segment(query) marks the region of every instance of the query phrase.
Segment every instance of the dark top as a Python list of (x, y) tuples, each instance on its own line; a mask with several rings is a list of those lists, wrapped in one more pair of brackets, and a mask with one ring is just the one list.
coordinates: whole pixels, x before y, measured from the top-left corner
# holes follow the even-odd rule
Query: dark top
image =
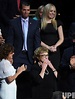
[[(36, 99), (36, 98), (39, 99), (51, 99), (52, 94), (55, 89), (54, 86), (55, 82), (55, 78), (56, 79), (52, 70), (48, 67), (47, 68), (47, 69), (49, 73), (48, 76), (46, 73), (45, 75), (43, 79), (42, 79), (40, 75), (39, 75), (41, 71), (41, 67), (39, 66), (37, 65), (39, 64), (34, 64), (34, 66), (32, 68), (31, 72), (33, 79), (33, 84), (32, 93), (32, 97)], [(47, 71), (46, 72), (47, 74)]]
[[(59, 39), (58, 31), (53, 27), (52, 23), (48, 23), (45, 29), (40, 31), (42, 32), (40, 33), (41, 35), (41, 40), (46, 44), (50, 46), (55, 44)], [(57, 47), (57, 52), (48, 52), (51, 54), (49, 55), (51, 62), (52, 60), (52, 63), (56, 69), (58, 68), (60, 61), (60, 53), (58, 48)], [(62, 24), (62, 23), (59, 19), (57, 22), (57, 27), (61, 26)], [(58, 58), (57, 59), (57, 57), (58, 57)]]

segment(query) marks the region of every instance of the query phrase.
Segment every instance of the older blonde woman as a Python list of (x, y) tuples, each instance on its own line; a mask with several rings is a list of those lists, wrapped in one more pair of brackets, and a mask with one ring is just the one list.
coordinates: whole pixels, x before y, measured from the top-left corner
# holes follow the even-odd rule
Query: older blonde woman
[(36, 49), (34, 53), (35, 63), (34, 61), (34, 66), (32, 66), (31, 75), (32, 73), (33, 81), (32, 96), (34, 99), (51, 99), (53, 92), (55, 89), (54, 84), (55, 86), (55, 80), (57, 77), (58, 73), (50, 61), (49, 62), (48, 55), (48, 49), (44, 47), (40, 47)]

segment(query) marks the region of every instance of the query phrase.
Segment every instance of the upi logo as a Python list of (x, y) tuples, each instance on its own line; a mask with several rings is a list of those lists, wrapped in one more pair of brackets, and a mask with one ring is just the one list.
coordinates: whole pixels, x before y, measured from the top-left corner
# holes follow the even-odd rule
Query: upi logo
[(75, 99), (75, 92), (62, 92), (62, 96), (65, 96), (66, 98), (67, 99)]

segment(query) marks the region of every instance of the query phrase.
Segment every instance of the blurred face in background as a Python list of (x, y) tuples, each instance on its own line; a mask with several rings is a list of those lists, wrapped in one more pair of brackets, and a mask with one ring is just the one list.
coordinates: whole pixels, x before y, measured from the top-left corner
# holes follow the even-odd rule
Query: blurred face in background
[(42, 18), (43, 10), (45, 8), (42, 7), (39, 13), (40, 17), (41, 18)]

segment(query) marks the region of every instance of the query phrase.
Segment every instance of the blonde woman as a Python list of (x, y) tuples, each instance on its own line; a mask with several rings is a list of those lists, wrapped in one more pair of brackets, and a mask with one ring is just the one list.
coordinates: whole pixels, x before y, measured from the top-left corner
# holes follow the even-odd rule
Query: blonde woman
[(47, 48), (48, 50), (49, 48), (49, 57), (52, 63), (56, 69), (58, 69), (60, 62), (60, 55), (59, 46), (63, 43), (64, 39), (63, 33), (62, 22), (60, 20), (56, 20), (56, 12), (57, 14), (55, 5), (51, 4), (48, 4), (44, 6), (42, 18), (41, 23), (41, 34), (40, 32), (41, 36), (41, 46), (43, 46)]

